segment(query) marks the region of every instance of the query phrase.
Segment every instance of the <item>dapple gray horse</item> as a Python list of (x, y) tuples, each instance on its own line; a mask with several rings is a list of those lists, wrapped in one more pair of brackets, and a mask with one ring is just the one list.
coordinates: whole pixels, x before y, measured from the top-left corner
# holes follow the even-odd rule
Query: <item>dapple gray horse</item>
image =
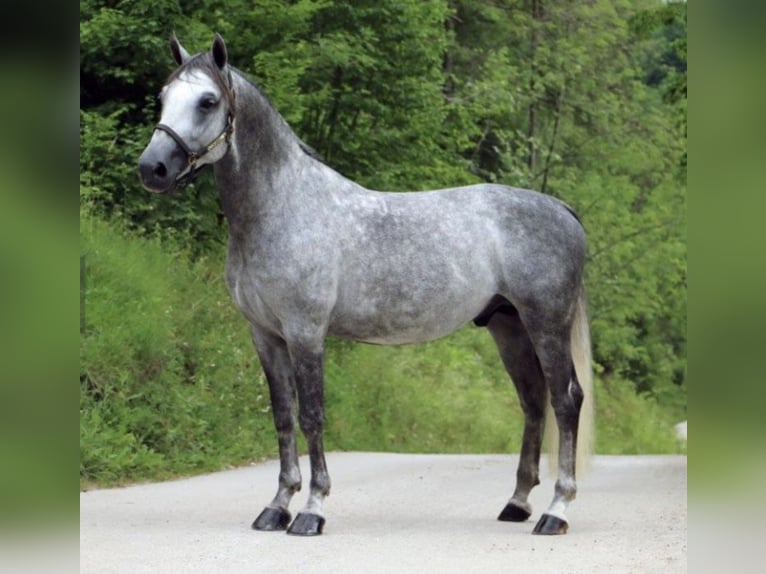
[[(574, 212), (559, 200), (536, 192), (489, 184), (432, 191), (402, 193), (370, 191), (337, 173), (312, 155), (255, 85), (228, 63), (224, 40), (216, 34), (210, 51), (191, 57), (173, 35), (170, 48), (178, 67), (161, 91), (162, 118), (139, 162), (141, 182), (151, 192), (167, 192), (188, 182), (203, 167), (211, 163), (230, 232), (225, 279), (233, 299), (251, 325), (252, 336), (269, 386), (281, 462), (277, 494), (252, 525), (257, 530), (282, 530), (301, 535), (321, 534), (324, 524), (323, 503), (331, 488), (323, 448), (323, 355), (325, 338), (330, 335), (356, 341), (391, 345), (421, 342), (444, 336), (471, 321), (490, 330), (521, 400), (525, 424), (515, 491), (498, 518), (505, 521), (524, 521), (532, 514), (527, 494), (539, 481), (539, 464), (546, 406), (550, 402), (558, 428), (558, 474), (553, 501), (534, 527), (534, 533), (557, 534), (568, 530), (565, 510), (576, 494), (575, 472), (578, 423), (581, 442), (591, 430), (590, 416), (579, 417), (584, 396), (591, 393), (590, 344), (584, 304), (583, 271), (586, 250), (584, 231)], [(308, 444), (311, 472), (309, 501), (293, 521), (287, 507), (301, 485), (295, 430), (295, 415)]]

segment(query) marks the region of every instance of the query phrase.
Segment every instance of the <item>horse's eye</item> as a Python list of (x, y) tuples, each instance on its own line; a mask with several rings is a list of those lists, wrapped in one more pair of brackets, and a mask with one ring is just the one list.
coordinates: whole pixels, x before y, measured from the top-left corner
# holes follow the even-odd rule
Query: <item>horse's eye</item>
[(212, 109), (218, 102), (216, 98), (210, 97), (205, 97), (200, 101), (199, 106), (202, 110), (208, 111)]

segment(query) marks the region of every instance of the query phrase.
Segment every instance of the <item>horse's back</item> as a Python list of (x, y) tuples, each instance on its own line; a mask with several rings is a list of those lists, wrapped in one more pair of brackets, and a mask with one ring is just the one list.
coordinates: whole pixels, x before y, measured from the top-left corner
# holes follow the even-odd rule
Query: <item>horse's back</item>
[(494, 184), (478, 184), (470, 186), (419, 192), (368, 192), (367, 196), (375, 208), (371, 210), (360, 210), (355, 227), (349, 232), (356, 235), (352, 244), (361, 244), (384, 263), (381, 267), (391, 264), (426, 269), (433, 263), (461, 269), (476, 281), (481, 281), (483, 271), (507, 280), (522, 273), (532, 279), (544, 272), (566, 271), (583, 266), (585, 253), (585, 232), (573, 209), (557, 198), (534, 191)]

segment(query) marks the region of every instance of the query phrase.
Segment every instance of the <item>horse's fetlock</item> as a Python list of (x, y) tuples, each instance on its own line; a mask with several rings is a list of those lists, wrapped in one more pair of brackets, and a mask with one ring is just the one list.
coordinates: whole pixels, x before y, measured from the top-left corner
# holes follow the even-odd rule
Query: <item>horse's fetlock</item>
[(576, 497), (577, 489), (575, 479), (566, 477), (568, 478), (559, 478), (555, 484), (555, 491), (557, 495), (562, 497), (565, 501), (571, 501)]
[(302, 480), (301, 476), (299, 472), (289, 471), (291, 472), (284, 472), (280, 473), (279, 477), (279, 481), (289, 492), (293, 494), (300, 491), (302, 484)]

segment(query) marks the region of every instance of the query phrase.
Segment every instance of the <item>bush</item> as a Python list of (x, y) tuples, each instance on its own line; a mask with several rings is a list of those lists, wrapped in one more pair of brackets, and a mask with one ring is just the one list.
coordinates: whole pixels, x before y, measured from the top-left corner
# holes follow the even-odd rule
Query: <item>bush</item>
[(422, 346), (385, 347), (332, 342), (329, 349), (326, 371), (327, 421), (327, 438), (330, 447), (348, 450), (380, 450), (402, 452), (513, 452), (520, 448), (523, 417), (515, 391), (501, 364), (492, 339), (487, 333), (474, 327), (467, 327), (448, 337)]
[(668, 386), (668, 392), (674, 391), (674, 397), (661, 404), (647, 393), (636, 393), (631, 382), (619, 379), (597, 379), (594, 386), (596, 394), (596, 418), (597, 422), (595, 452), (602, 454), (628, 454), (673, 453), (686, 452), (686, 444), (678, 441), (673, 430), (674, 425), (684, 419), (686, 415), (678, 405), (682, 402), (685, 406), (685, 396), (681, 388)]
[(123, 236), (99, 220), (86, 216), (81, 222), (81, 249), (87, 261), (85, 327), (80, 346), (81, 480), (109, 482), (217, 468), (273, 453), (274, 445), (266, 383), (252, 349), (246, 324), (234, 309), (222, 280), (221, 265), (202, 258), (191, 264), (184, 253), (150, 239)]

